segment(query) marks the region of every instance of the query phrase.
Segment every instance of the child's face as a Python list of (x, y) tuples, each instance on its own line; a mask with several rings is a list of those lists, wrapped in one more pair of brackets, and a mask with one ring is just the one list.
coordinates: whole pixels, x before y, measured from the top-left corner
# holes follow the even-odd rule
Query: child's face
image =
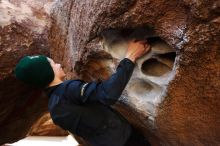
[(60, 80), (64, 80), (64, 79), (66, 75), (63, 70), (61, 64), (55, 63), (51, 58), (47, 58), (50, 63), (51, 66), (54, 72), (55, 76), (56, 77), (60, 79)]

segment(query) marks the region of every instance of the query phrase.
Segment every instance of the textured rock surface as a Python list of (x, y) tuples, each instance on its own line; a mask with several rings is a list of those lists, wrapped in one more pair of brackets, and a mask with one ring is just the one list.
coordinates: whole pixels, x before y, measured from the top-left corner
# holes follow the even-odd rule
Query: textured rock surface
[(134, 73), (122, 97), (115, 107), (138, 129), (145, 135), (153, 145), (175, 146), (180, 145), (186, 146), (191, 145), (220, 145), (220, 127), (220, 102), (218, 98), (220, 94), (220, 50), (219, 46), (220, 34), (220, 3), (214, 0), (206, 1), (197, 0), (193, 1), (185, 0), (168, 1), (132, 0), (101, 0), (91, 1), (57, 0), (52, 10), (52, 24), (50, 28), (48, 16), (52, 0), (43, 1), (25, 0), (0, 0), (0, 7), (0, 96), (0, 144), (17, 140), (25, 136), (30, 128), (47, 109), (47, 99), (41, 92), (27, 87), (14, 79), (13, 69), (17, 61), (25, 54), (49, 54), (47, 30), (49, 26), (49, 43), (51, 47), (50, 53), (53, 59), (63, 64), (68, 78), (79, 77), (88, 81), (95, 80), (104, 80), (113, 72), (119, 61), (123, 56), (128, 41), (133, 38), (144, 39), (149, 38), (161, 42), (158, 37), (165, 41), (166, 50), (163, 43), (155, 43), (163, 48), (153, 47), (151, 54), (138, 60)]
[[(156, 57), (150, 56), (139, 60), (133, 76), (116, 108), (124, 114), (135, 126), (141, 130), (153, 145), (219, 145), (220, 127), (220, 113), (219, 109), (220, 103), (218, 99), (220, 95), (220, 83), (219, 79), (220, 75), (220, 51), (219, 47), (220, 31), (219, 2), (213, 0), (209, 1), (190, 1), (186, 0), (178, 1), (153, 1), (125, 0), (125, 1), (113, 0), (107, 1), (101, 0), (95, 1), (57, 1), (56, 6), (53, 10), (53, 23), (50, 35), (50, 39), (52, 46), (51, 52), (57, 61), (61, 61), (69, 74), (68, 78), (73, 77), (72, 73), (75, 72), (82, 78), (88, 80), (101, 80), (105, 78), (114, 71), (120, 57), (124, 53), (123, 49), (126, 45), (131, 28), (135, 29), (144, 26), (149, 26), (155, 31), (151, 37), (159, 37), (165, 41), (175, 52), (170, 54), (160, 52)], [(111, 34), (103, 37), (102, 33), (106, 31)], [(158, 93), (157, 88), (161, 94), (157, 95), (153, 93)], [(110, 56), (102, 51), (109, 52)], [(103, 60), (109, 62), (105, 64)], [(156, 92), (151, 92), (153, 88)], [(121, 46), (122, 50), (118, 50)]]
[(52, 120), (49, 113), (43, 115), (40, 119), (35, 122), (29, 131), (28, 136), (67, 136), (68, 134), (68, 132), (53, 124)]
[(47, 38), (47, 30), (49, 26), (48, 15), (49, 9), (52, 2), (51, 0), (46, 1), (20, 0), (19, 1), (13, 0), (1, 0), (0, 3), (0, 72), (0, 128), (0, 144), (7, 142), (13, 142), (22, 138), (26, 135), (29, 129), (32, 125), (47, 109), (47, 98), (43, 95), (41, 91), (36, 90), (26, 86), (16, 80), (15, 79), (13, 72), (15, 65), (19, 59), (25, 55), (38, 54), (49, 54), (49, 48)]

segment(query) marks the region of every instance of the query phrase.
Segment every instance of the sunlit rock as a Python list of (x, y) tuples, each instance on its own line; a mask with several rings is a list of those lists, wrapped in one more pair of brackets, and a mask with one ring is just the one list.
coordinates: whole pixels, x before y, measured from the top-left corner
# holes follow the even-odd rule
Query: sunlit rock
[(33, 124), (27, 135), (28, 136), (67, 136), (68, 134), (68, 132), (55, 125), (52, 120), (49, 113), (47, 113), (44, 115), (38, 120)]

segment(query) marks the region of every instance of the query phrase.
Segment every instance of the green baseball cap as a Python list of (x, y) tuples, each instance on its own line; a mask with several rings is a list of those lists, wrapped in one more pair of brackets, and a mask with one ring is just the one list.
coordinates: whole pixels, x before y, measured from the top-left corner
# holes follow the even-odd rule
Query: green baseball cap
[(26, 56), (21, 59), (16, 66), (15, 71), (16, 78), (21, 81), (29, 85), (33, 85), (32, 86), (44, 88), (45, 87), (51, 82), (53, 81), (54, 77), (54, 73), (52, 68), (46, 56), (42, 55), (37, 55), (35, 56)]

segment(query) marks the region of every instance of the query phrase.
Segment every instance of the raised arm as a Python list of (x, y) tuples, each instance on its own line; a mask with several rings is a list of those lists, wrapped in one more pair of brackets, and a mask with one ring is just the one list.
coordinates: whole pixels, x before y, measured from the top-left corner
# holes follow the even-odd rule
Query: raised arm
[(99, 101), (105, 104), (114, 104), (118, 99), (121, 95), (129, 80), (133, 72), (134, 67), (135, 65), (135, 61), (150, 50), (150, 46), (146, 42), (142, 41), (134, 42), (136, 41), (131, 41), (128, 46), (126, 57), (122, 60), (120, 62), (115, 73), (110, 76), (110, 78), (104, 81), (100, 82), (91, 82), (87, 84), (84, 84), (81, 89), (80, 92), (79, 100), (84, 103), (89, 102)]

